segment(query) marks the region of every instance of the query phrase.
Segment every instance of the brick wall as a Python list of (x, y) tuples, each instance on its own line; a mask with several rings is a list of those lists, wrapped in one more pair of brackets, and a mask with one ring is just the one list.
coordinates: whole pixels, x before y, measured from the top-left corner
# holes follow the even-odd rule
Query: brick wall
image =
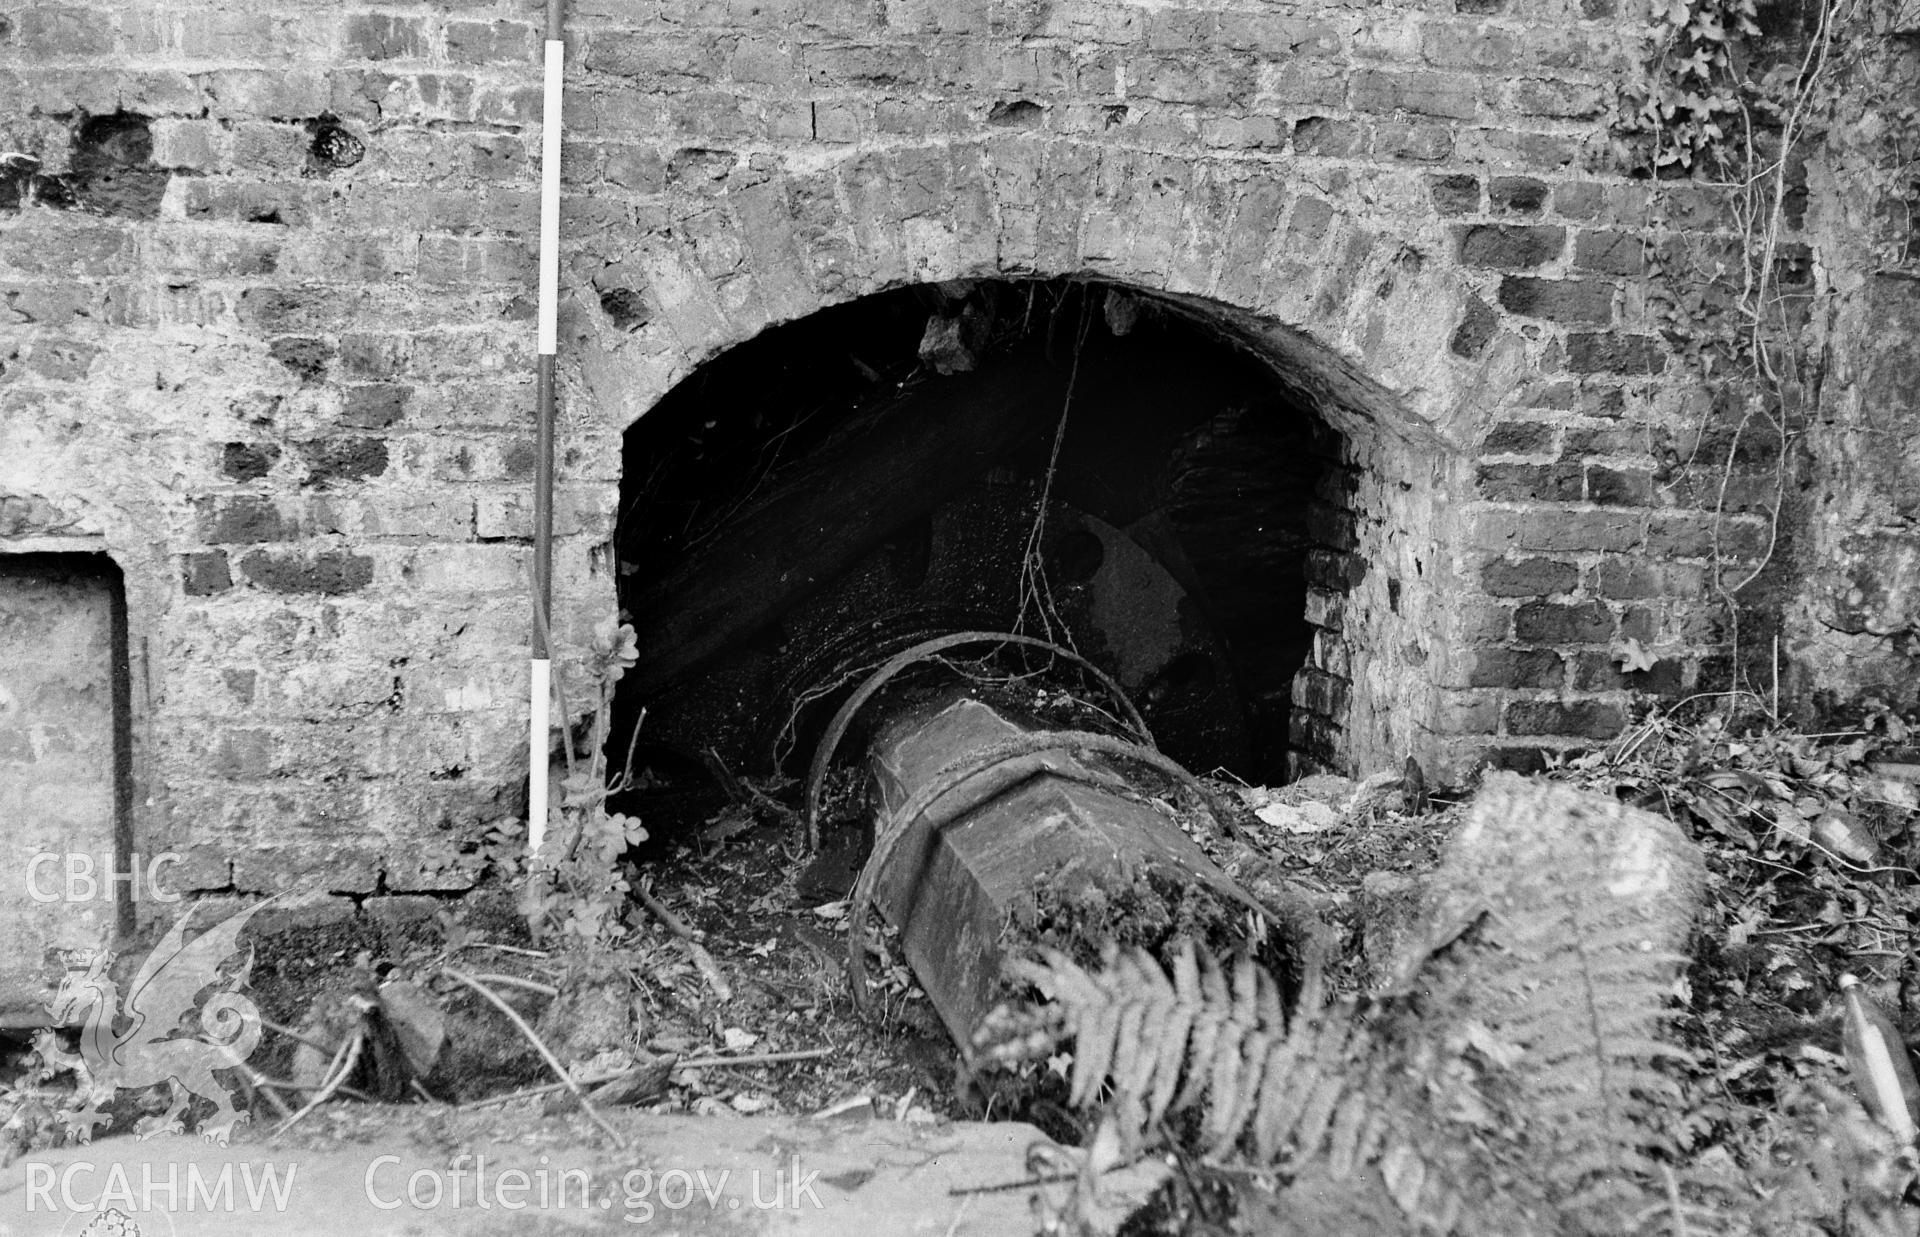
[[(1606, 0), (1294, 6), (960, 0), (584, 0), (569, 9), (557, 623), (574, 643), (614, 605), (606, 549), (618, 494), (619, 434), (695, 366), (774, 323), (902, 283), (980, 275), (1098, 275), (1174, 301), (1263, 355), (1313, 403), (1341, 446), (1352, 522), (1316, 577), (1317, 654), (1295, 688), (1331, 754), (1362, 772), (1417, 754), (1442, 781), (1612, 736), (1642, 695), (1691, 690), (1724, 647), (1708, 564), (1761, 551), (1765, 523), (1737, 502), (1718, 520), (1703, 453), (1739, 399), (1680, 373), (1648, 313), (1649, 187), (1616, 170), (1604, 126), (1614, 84), (1639, 65), (1639, 20)], [(0, 147), (28, 154), (0, 184), (0, 395), (7, 407), (0, 483), (0, 546), (106, 548), (126, 570), (134, 629), (148, 645), (147, 842), (191, 848), (198, 883), (242, 892), (296, 885), (352, 898), (461, 888), (475, 822), (522, 810), (540, 13), (528, 4), (168, 5), (122, 2), (0, 8)], [(1714, 227), (1723, 207), (1705, 194), (1669, 226)], [(1622, 675), (1613, 653), (1630, 638), (1652, 654), (1652, 669)]]

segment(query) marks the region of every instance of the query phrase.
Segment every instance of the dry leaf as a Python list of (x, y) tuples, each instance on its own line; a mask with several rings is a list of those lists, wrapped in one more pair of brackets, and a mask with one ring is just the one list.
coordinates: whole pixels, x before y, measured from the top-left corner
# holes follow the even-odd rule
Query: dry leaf
[(1636, 638), (1628, 637), (1624, 641), (1616, 642), (1612, 649), (1612, 658), (1620, 667), (1623, 673), (1644, 672), (1652, 669), (1656, 660), (1652, 654), (1644, 648)]

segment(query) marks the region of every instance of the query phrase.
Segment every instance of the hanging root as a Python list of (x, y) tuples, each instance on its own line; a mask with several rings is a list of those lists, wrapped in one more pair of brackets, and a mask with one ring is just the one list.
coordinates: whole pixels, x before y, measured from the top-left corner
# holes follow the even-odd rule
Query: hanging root
[(732, 999), (730, 986), (709, 952), (704, 947), (697, 935), (687, 924), (669, 910), (642, 885), (635, 884), (633, 892), (644, 908), (686, 946), (694, 962), (720, 1002), (724, 1003)]
[[(1018, 580), (1019, 602), (1014, 628), (1023, 634), (1029, 605), (1035, 610), (1049, 640), (1054, 635), (1054, 622), (1061, 620), (1054, 605), (1041, 554), (1048, 508), (1057, 474), (1086, 338), (1091, 322), (1091, 293), (1083, 291), (1079, 331), (1074, 346), (1073, 359), (1041, 489), (1023, 552)], [(1061, 621), (1062, 636), (1071, 643), (1071, 634)]]
[(329, 1068), (329, 1074), (322, 1087), (300, 1111), (286, 1118), (269, 1136), (269, 1141), (277, 1139), (305, 1117), (331, 1099), (356, 1069), (368, 1038), (364, 1023), (355, 1032), (351, 1039), (342, 1042), (335, 1054)]

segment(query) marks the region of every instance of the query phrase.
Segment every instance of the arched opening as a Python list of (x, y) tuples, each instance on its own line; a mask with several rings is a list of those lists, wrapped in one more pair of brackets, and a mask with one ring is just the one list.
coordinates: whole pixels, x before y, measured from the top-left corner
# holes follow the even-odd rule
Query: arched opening
[(703, 365), (627, 431), (618, 537), (620, 603), (640, 633), (640, 663), (621, 684), (612, 733), (624, 737), (646, 709), (641, 751), (648, 789), (631, 806), (659, 837), (711, 810), (711, 765), (758, 774), (801, 772), (826, 719), (862, 672), (911, 643), (951, 631), (1013, 628), (1068, 644), (1111, 673), (1138, 700), (1165, 751), (1191, 768), (1273, 784), (1296, 769), (1337, 762), (1338, 706), (1303, 686), (1302, 669), (1338, 630), (1328, 591), (1344, 588), (1354, 541), (1345, 444), (1287, 377), (1186, 306), (1095, 280), (1011, 280), (922, 285), (881, 293), (775, 328)]

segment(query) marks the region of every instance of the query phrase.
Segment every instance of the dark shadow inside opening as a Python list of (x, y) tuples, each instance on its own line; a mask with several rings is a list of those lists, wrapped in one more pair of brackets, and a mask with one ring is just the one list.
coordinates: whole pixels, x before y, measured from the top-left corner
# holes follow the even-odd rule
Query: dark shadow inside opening
[(1292, 684), (1313, 638), (1305, 617), (1306, 555), (1327, 539), (1329, 495), (1342, 495), (1343, 442), (1262, 361), (1155, 299), (1092, 280), (1033, 280), (924, 285), (883, 293), (770, 330), (700, 368), (627, 431), (618, 542), (620, 604), (639, 632), (640, 662), (620, 685), (609, 752), (617, 759), (644, 707), (639, 760), (652, 783), (634, 809), (658, 837), (705, 810), (695, 786), (716, 759), (735, 772), (801, 774), (825, 720), (866, 669), (921, 638), (966, 629), (1016, 629), (1069, 643), (1127, 686), (1168, 753), (1201, 774), (1218, 769), (1254, 783), (1286, 780)]

